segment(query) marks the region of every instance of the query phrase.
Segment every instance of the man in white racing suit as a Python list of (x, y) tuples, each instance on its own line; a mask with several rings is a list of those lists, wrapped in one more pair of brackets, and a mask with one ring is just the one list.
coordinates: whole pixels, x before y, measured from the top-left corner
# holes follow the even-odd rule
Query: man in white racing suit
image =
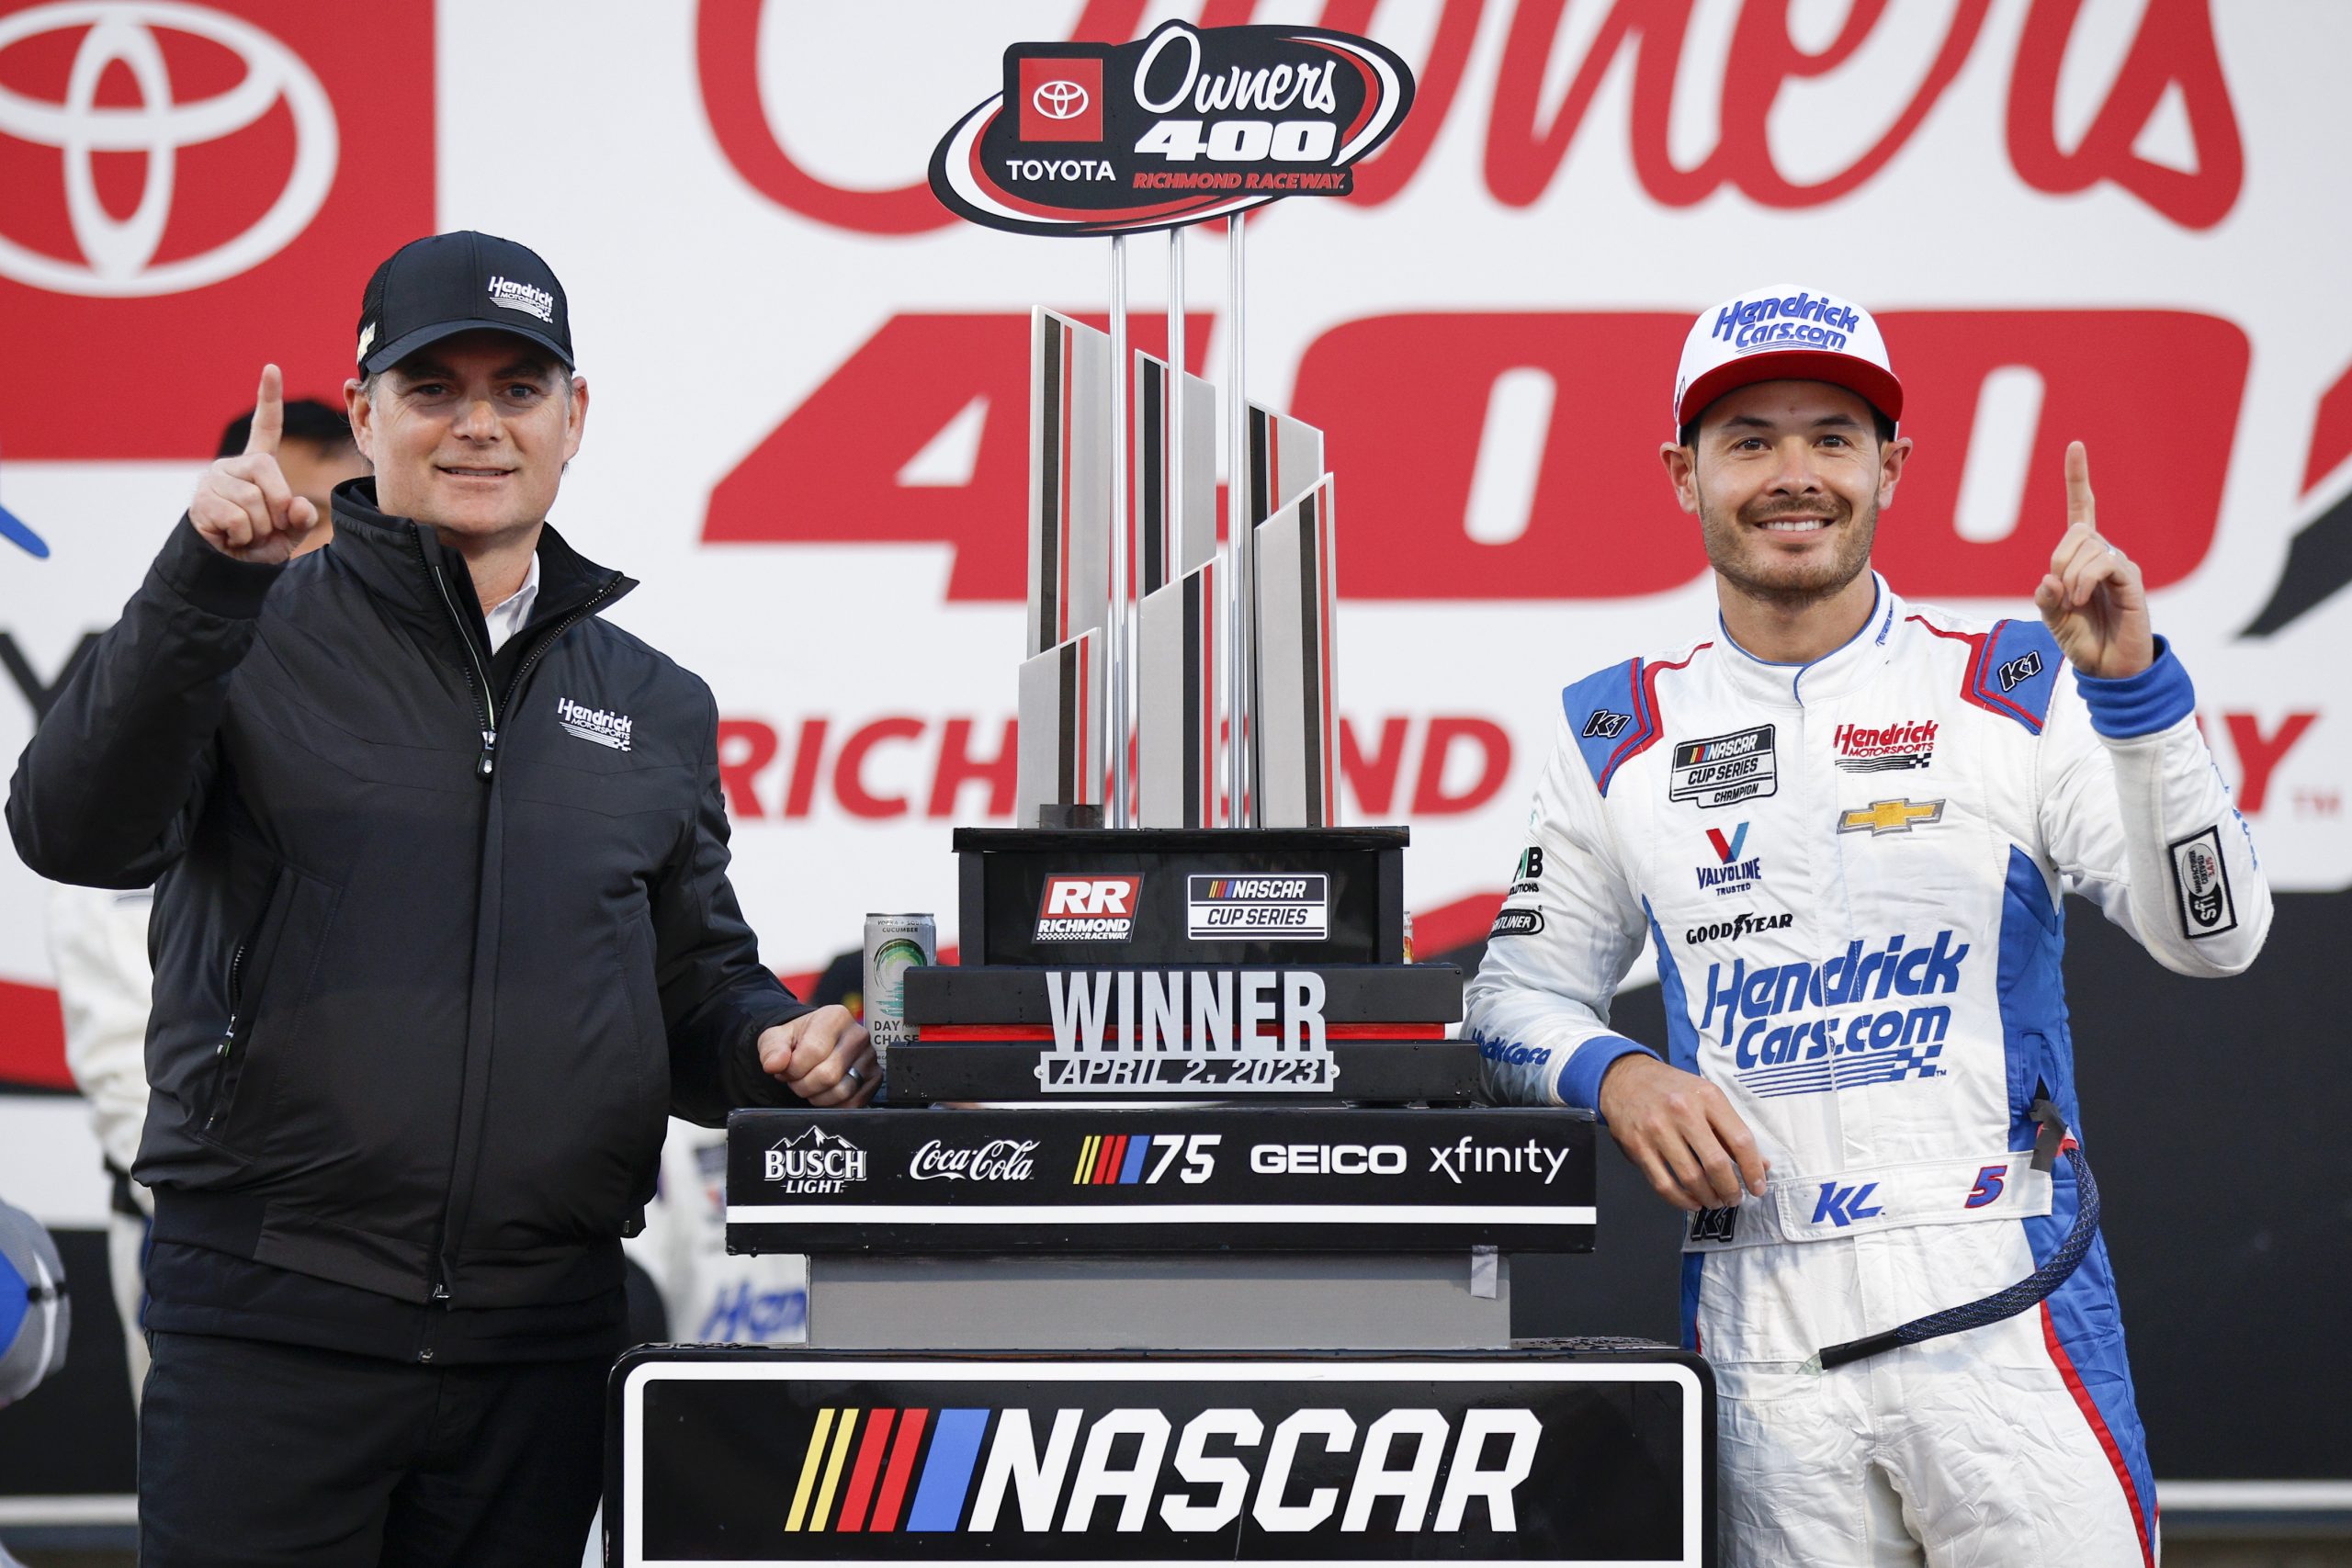
[[(1903, 397), (1874, 321), (1848, 300), (1792, 287), (1749, 292), (1702, 315), (1685, 345), (1665, 465), (1683, 509), (1698, 516), (1719, 590), (1720, 623), (1691, 644), (1609, 667), (1567, 687), (1521, 857), (1465, 1011), (1500, 1099), (1594, 1109), (1657, 1191), (1686, 1212), (1682, 1331), (1716, 1371), (1724, 1554), (1727, 1563), (2154, 1564), (2156, 1506), (2103, 1242), (2041, 1301), (2004, 1319), (1821, 1370), (1816, 1352), (2003, 1292), (2051, 1262), (2073, 1227), (2080, 1189), (2072, 1160), (2035, 1162), (2040, 1104), (2079, 1125), (2060, 964), (2063, 891), (2085, 894), (2169, 969), (2196, 976), (2240, 972), (2261, 948), (2272, 905), (2247, 835), (2196, 727), (2190, 679), (2152, 627), (2139, 570), (2098, 532), (2084, 451), (2066, 455), (2068, 523), (2035, 595), (2040, 620), (1981, 623), (1904, 601), (1870, 567), (1871, 538), (1912, 444), (1894, 435)], [(1609, 1030), (1610, 1001), (1645, 942), (1656, 946), (1668, 1033), (1663, 1056)]]

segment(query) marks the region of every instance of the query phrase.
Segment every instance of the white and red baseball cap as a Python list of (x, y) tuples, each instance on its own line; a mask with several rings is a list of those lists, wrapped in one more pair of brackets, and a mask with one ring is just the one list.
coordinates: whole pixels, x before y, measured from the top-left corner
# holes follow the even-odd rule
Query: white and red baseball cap
[(1849, 300), (1817, 290), (1789, 285), (1748, 290), (1701, 313), (1688, 335), (1680, 357), (1674, 399), (1674, 423), (1678, 432), (1719, 397), (1739, 388), (1771, 379), (1823, 380), (1856, 391), (1891, 422), (1899, 420), (1904, 398), (1878, 327), (1869, 312)]

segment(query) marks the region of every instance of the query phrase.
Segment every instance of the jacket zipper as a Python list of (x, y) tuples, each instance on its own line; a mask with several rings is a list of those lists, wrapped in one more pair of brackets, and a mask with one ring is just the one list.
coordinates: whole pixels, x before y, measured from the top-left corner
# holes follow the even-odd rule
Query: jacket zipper
[(229, 987), (232, 1010), (225, 1029), (216, 1046), (216, 1066), (212, 1103), (206, 1119), (205, 1129), (209, 1134), (220, 1120), (222, 1080), (226, 1075), (229, 1058), (234, 1049), (241, 1010), (241, 972), (249, 944), (249, 940), (241, 940), (233, 952), (229, 972)]
[(491, 694), (488, 671), (444, 578), (424, 555), (421, 533), (415, 536), (419, 561), (436, 588), (467, 654), (466, 671), (469, 690), (475, 697), (483, 744), (476, 764), (477, 776), (486, 780), (492, 776), (497, 732), (496, 712)]
[[(469, 657), (465, 668), (481, 722), (482, 748), (476, 763), (476, 773), (487, 785), (494, 780), (497, 720), (488, 671), (444, 578), (425, 557), (420, 534), (417, 542), (418, 557), (428, 577), (432, 578)], [(537, 637), (504, 694), (508, 706), (545, 654), (564, 633), (610, 598), (622, 577), (616, 572), (585, 602)], [(447, 1280), (447, 1252), (455, 1237), (461, 1235), (467, 1213), (447, 1214), (441, 1245), (437, 1247), (431, 1303), (445, 1305), (452, 1299)], [(423, 1331), (427, 1342), (419, 1348), (418, 1360), (429, 1362), (433, 1358), (430, 1324)]]

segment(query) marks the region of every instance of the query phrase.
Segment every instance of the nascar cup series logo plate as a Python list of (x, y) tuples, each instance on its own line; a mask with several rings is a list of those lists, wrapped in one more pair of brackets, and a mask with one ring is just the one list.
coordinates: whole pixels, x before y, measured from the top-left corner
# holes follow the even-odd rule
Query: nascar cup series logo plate
[[(309, 67), (278, 39), (243, 20), (205, 6), (156, 0), (81, 0), (33, 6), (0, 18), (0, 137), (56, 152), (68, 231), (78, 256), (46, 254), (15, 232), (0, 231), (0, 275), (31, 287), (74, 295), (119, 298), (161, 295), (198, 288), (241, 274), (278, 253), (304, 230), (325, 199), (338, 166), (338, 129), (327, 93)], [(292, 128), (293, 159), (273, 200), (238, 231), (195, 254), (162, 256), (175, 210), (184, 154), (198, 154), (261, 122), (282, 106)], [(73, 40), (62, 96), (54, 99), (26, 94), (17, 58), (40, 58), (57, 38)], [(142, 174), (129, 215), (117, 218), (100, 195), (99, 159), (136, 154)], [(209, 55), (227, 56), (233, 74), (223, 89), (182, 99), (175, 96), (175, 79), (214, 74)], [(101, 84), (119, 79), (136, 91), (134, 104), (101, 103)]]
[(1002, 90), (966, 116), (934, 150), (930, 182), (940, 201), (970, 221), (1023, 233), (1101, 234), (1171, 228), (1236, 212), (1289, 195), (1345, 196), (1353, 188), (1351, 165), (1380, 145), (1399, 125), (1414, 93), (1411, 73), (1402, 58), (1369, 39), (1317, 28), (1264, 26), (1199, 28), (1170, 21), (1144, 39), (1117, 46), (1023, 42), (1006, 51)]

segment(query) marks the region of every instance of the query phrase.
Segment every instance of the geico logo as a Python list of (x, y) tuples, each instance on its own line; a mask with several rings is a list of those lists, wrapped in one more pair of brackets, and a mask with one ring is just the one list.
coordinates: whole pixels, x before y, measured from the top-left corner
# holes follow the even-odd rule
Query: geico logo
[[(912, 1485), (892, 1485), (871, 1522), (875, 1530), (1061, 1531), (1158, 1529), (1193, 1535), (1228, 1530), (1244, 1514), (1271, 1534), (1312, 1532), (1337, 1517), (1341, 1532), (1515, 1531), (1515, 1490), (1531, 1474), (1543, 1428), (1526, 1408), (1491, 1407), (1448, 1413), (1428, 1408), (1388, 1410), (1360, 1428), (1356, 1416), (1337, 1408), (1300, 1408), (1274, 1417), (1238, 1406), (1203, 1410), (1177, 1427), (1164, 1411), (1144, 1406), (1111, 1408), (1094, 1416), (1072, 1407), (1054, 1410), (1046, 1431), (1036, 1429), (1046, 1413), (1022, 1408), (940, 1408)], [(809, 1476), (854, 1445), (880, 1456), (893, 1411), (827, 1410), (813, 1429), (799, 1473)], [(827, 1485), (814, 1499), (804, 1483), (786, 1518), (787, 1530), (865, 1530), (863, 1492)], [(901, 1421), (889, 1469), (912, 1464), (922, 1427)]]
[(1289, 1144), (1254, 1145), (1251, 1151), (1251, 1169), (1262, 1174), (1292, 1174), (1388, 1175), (1402, 1174), (1408, 1169), (1408, 1153), (1402, 1145), (1385, 1145)]

